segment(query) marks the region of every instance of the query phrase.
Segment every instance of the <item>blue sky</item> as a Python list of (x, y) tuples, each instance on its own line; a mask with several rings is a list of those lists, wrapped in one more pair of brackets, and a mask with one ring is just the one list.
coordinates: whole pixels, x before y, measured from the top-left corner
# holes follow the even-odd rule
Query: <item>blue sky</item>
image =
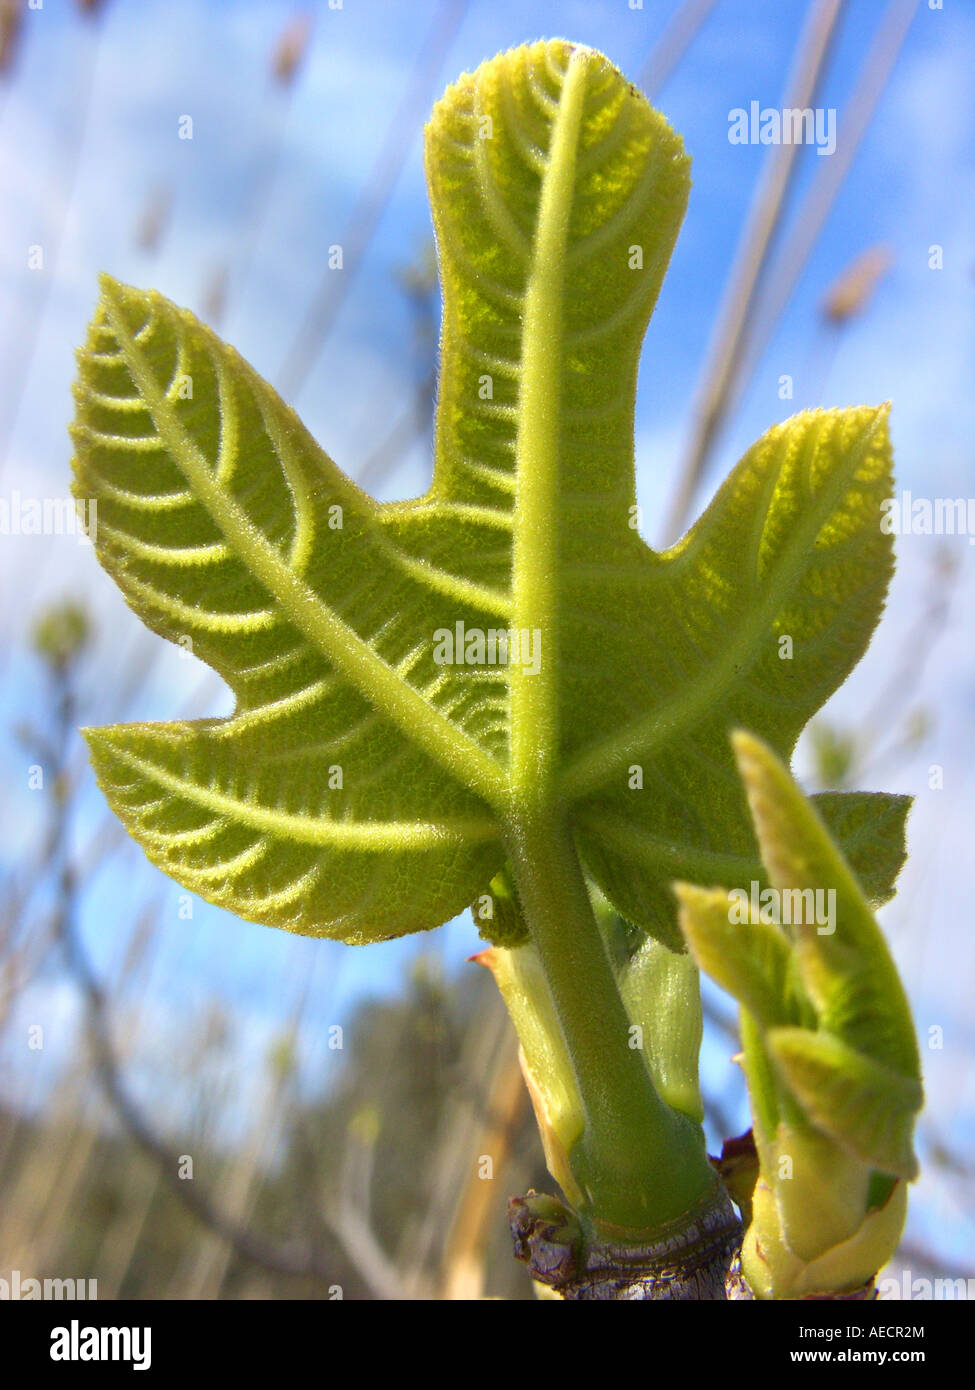
[[(268, 53), (293, 7), (273, 0), (152, 0), (106, 4), (97, 24), (51, 0), (26, 14), (18, 65), (0, 92), (0, 444), (7, 457), (0, 495), (55, 496), (67, 493), (73, 355), (93, 306), (99, 269), (203, 311), (203, 286), (219, 264), (230, 266), (230, 294), (221, 332), (274, 381), (331, 244), (340, 241), (438, 7), (426, 0), (348, 0), (336, 11), (319, 4), (310, 54), (289, 100), (268, 81)], [(895, 72), (815, 252), (714, 460), (701, 500), (759, 433), (800, 406), (890, 400), (899, 485), (926, 497), (975, 495), (971, 446), (975, 431), (975, 195), (975, 6), (952, 0), (936, 11), (922, 0)], [(695, 382), (766, 149), (728, 144), (728, 114), (735, 107), (780, 105), (806, 6), (801, 0), (721, 0), (658, 100), (693, 155), (692, 200), (642, 357), (637, 416), (638, 487), (651, 540), (671, 494)], [(911, 822), (912, 860), (885, 920), (922, 1029), (945, 1027), (945, 1050), (925, 1053), (930, 1098), (943, 1133), (971, 1144), (975, 1104), (969, 849), (975, 825), (975, 661), (971, 641), (975, 548), (954, 537), (958, 569), (950, 616), (914, 699), (936, 718), (917, 754), (879, 769), (875, 786), (918, 795)], [(392, 276), (430, 236), (422, 167), (422, 118), (447, 81), (508, 45), (555, 33), (594, 45), (636, 78), (676, 3), (471, 1), (446, 60), (419, 106), (394, 191), (332, 333), (295, 403), (330, 455), (352, 474), (409, 399), (414, 377), (411, 316)], [(127, 938), (134, 903), (155, 890), (166, 895), (158, 961), (146, 991), (149, 1016), (175, 1027), (214, 994), (249, 1013), (255, 1056), (282, 1012), (281, 995), (314, 963), (317, 1017), (332, 1022), (363, 989), (391, 987), (404, 960), (434, 945), (452, 965), (477, 946), (469, 921), (430, 937), (356, 951), (288, 938), (196, 904), (191, 922), (178, 917), (178, 892), (126, 847), (97, 881), (86, 905), (85, 932), (102, 968)], [(144, 635), (87, 549), (70, 537), (1, 537), (4, 729), (38, 707), (42, 676), (22, 645), (31, 616), (48, 597), (83, 594), (96, 612), (100, 637), (86, 692), (90, 721), (225, 711), (228, 702), (198, 667)], [(898, 569), (887, 614), (869, 655), (832, 705), (836, 718), (855, 721), (901, 658), (935, 552), (934, 538), (901, 537)], [(818, 306), (825, 288), (854, 257), (877, 242), (889, 246), (894, 262), (868, 313), (844, 331), (823, 381)], [(840, 131), (854, 80), (884, 7), (875, 0), (851, 0), (819, 104), (837, 108)], [(26, 755), (3, 733), (1, 840), (10, 862), (25, 850), (43, 814), (38, 795), (26, 789)], [(157, 190), (170, 190), (172, 210), (156, 252), (139, 249), (133, 227)], [(403, 497), (423, 490), (430, 471), (426, 448), (415, 447), (382, 495)], [(122, 672), (151, 658), (150, 675), (135, 704), (119, 708)], [(943, 1232), (955, 1221), (932, 1178), (924, 1195)], [(794, 207), (824, 162), (805, 150)], [(24, 1007), (55, 1009), (56, 987), (42, 981)], [(101, 802), (88, 782), (81, 832), (97, 824)], [(273, 167), (267, 206), (255, 218), (255, 191)], [(795, 376), (795, 401), (778, 399), (779, 376)], [(45, 248), (44, 271), (27, 270), (29, 246)], [(944, 790), (928, 790), (930, 765), (945, 767)], [(181, 116), (193, 116), (193, 140), (177, 139)], [(259, 229), (244, 273), (245, 227)], [(944, 269), (928, 268), (931, 245), (943, 246)], [(953, 1239), (971, 1244), (971, 1224)]]

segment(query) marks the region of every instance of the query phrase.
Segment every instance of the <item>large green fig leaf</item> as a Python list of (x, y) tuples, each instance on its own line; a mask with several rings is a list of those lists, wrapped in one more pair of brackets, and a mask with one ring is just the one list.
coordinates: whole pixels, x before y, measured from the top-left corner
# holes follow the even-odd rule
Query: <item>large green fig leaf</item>
[[(858, 661), (878, 618), (892, 566), (891, 541), (877, 523), (892, 477), (885, 408), (806, 413), (769, 431), (738, 465), (698, 524), (669, 552), (653, 553), (636, 530), (633, 418), (639, 348), (687, 204), (689, 159), (663, 117), (598, 53), (557, 40), (510, 51), (463, 77), (439, 102), (427, 131), (426, 160), (445, 297), (433, 484), (421, 500), (378, 506), (341, 473), (267, 384), (228, 346), (168, 300), (107, 281), (78, 366), (75, 492), (98, 500), (97, 554), (141, 619), (168, 639), (188, 644), (228, 682), (238, 702), (229, 720), (123, 726), (87, 731), (96, 772), (110, 804), (152, 859), (189, 888), (249, 919), (360, 942), (434, 926), (460, 911), (503, 869), (515, 827), (553, 807), (567, 822), (590, 874), (621, 915), (675, 948), (680, 946), (669, 881), (746, 885), (765, 876), (725, 734), (733, 724), (753, 728), (786, 757), (804, 724)], [(902, 858), (906, 799), (855, 793), (818, 802), (871, 899), (888, 897)]]

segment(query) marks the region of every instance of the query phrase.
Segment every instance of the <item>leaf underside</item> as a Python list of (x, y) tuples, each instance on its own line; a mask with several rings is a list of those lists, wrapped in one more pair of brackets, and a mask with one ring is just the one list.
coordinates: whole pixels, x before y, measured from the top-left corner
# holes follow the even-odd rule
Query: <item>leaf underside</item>
[[(754, 729), (787, 759), (803, 726), (859, 660), (879, 617), (892, 567), (891, 537), (879, 530), (880, 504), (891, 491), (891, 456), (884, 408), (807, 412), (769, 430), (736, 467), (697, 525), (671, 550), (655, 554), (634, 529), (633, 417), (639, 349), (687, 203), (689, 159), (667, 124), (600, 54), (557, 40), (504, 53), (448, 89), (426, 131), (426, 161), (445, 299), (433, 486), (417, 501), (379, 505), (349, 482), (270, 387), (225, 343), (169, 301), (107, 280), (78, 365), (75, 495), (98, 499), (97, 555), (148, 627), (192, 649), (232, 687), (238, 705), (229, 720), (119, 726), (86, 732), (96, 772), (110, 804), (153, 861), (191, 890), (251, 920), (359, 943), (435, 926), (464, 908), (505, 864), (505, 828), (518, 813), (534, 758), (546, 769), (590, 875), (624, 918), (679, 949), (671, 880), (744, 887), (764, 874), (726, 734), (731, 726)], [(853, 792), (819, 797), (818, 806), (873, 901), (888, 897), (901, 862), (907, 799)], [(527, 631), (540, 662), (442, 664), (438, 635)]]

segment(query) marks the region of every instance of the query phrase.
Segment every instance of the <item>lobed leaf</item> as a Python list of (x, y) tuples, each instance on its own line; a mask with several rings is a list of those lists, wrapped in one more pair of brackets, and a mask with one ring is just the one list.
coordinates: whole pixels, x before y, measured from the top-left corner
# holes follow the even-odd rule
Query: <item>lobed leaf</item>
[(434, 665), (427, 635), (439, 602), (454, 614), (458, 596), (437, 594), (433, 570), (418, 576), (389, 543), (376, 519), (376, 506), (340, 473), (270, 388), (218, 338), (158, 295), (135, 292), (106, 279), (76, 383), (75, 490), (98, 501), (97, 554), (139, 616), (163, 636), (187, 644), (225, 678), (238, 700), (231, 720), (117, 727), (87, 732), (96, 774), (112, 807), (155, 862), (193, 891), (249, 919), (359, 942), (435, 925), (462, 910), (476, 885), (502, 863), (496, 827), (477, 794), (455, 776), (457, 767), (495, 767), (485, 749), (468, 675)]
[[(512, 829), (543, 804), (565, 813), (591, 877), (623, 918), (681, 950), (670, 881), (743, 887), (765, 876), (726, 736), (732, 725), (754, 728), (787, 757), (802, 727), (857, 661), (879, 616), (892, 565), (891, 538), (879, 529), (880, 502), (892, 488), (885, 409), (808, 412), (769, 431), (741, 461), (697, 525), (672, 550), (654, 554), (636, 530), (633, 416), (639, 348), (688, 201), (688, 160), (679, 137), (602, 55), (561, 40), (515, 48), (462, 77), (436, 107), (426, 134), (426, 162), (443, 284), (444, 314), (433, 483), (424, 498), (379, 506), (345, 478), (279, 397), (233, 350), (168, 300), (106, 281), (78, 368), (75, 491), (98, 500), (97, 554), (136, 612), (163, 637), (187, 643), (227, 681), (237, 700), (230, 720), (89, 730), (93, 761), (108, 800), (152, 859), (194, 891), (250, 919), (361, 942), (437, 925), (474, 900), (503, 868)], [(873, 899), (888, 897), (903, 854), (904, 799), (857, 793), (817, 803)], [(533, 660), (486, 661), (489, 633), (527, 633)], [(481, 634), (470, 661), (463, 640), (448, 660), (437, 634)]]

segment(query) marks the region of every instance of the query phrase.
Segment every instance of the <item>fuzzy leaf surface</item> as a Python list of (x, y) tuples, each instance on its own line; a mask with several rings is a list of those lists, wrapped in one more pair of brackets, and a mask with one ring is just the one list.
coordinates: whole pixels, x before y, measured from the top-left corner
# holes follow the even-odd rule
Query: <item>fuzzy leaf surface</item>
[[(803, 726), (857, 662), (878, 619), (892, 567), (891, 537), (879, 530), (880, 503), (892, 490), (885, 408), (809, 412), (774, 427), (746, 454), (691, 532), (669, 551), (654, 553), (635, 530), (633, 413), (640, 346), (685, 209), (689, 166), (680, 138), (604, 57), (556, 40), (511, 50), (461, 78), (436, 107), (426, 134), (426, 162), (445, 298), (433, 485), (419, 500), (380, 506), (349, 482), (257, 372), (195, 319), (162, 298), (107, 281), (78, 366), (75, 493), (98, 501), (97, 555), (140, 617), (169, 640), (185, 641), (228, 682), (238, 702), (229, 720), (120, 726), (88, 732), (94, 767), (110, 804), (153, 860), (190, 889), (248, 919), (361, 943), (438, 925), (475, 899), (506, 864), (506, 835), (542, 801), (564, 811), (587, 870), (620, 915), (672, 947), (681, 948), (670, 881), (745, 887), (765, 875), (726, 735), (731, 726), (751, 727), (787, 758)], [(873, 900), (888, 897), (902, 858), (906, 799), (860, 793), (822, 796), (818, 805)], [(489, 662), (487, 634), (529, 634), (519, 660)]]

